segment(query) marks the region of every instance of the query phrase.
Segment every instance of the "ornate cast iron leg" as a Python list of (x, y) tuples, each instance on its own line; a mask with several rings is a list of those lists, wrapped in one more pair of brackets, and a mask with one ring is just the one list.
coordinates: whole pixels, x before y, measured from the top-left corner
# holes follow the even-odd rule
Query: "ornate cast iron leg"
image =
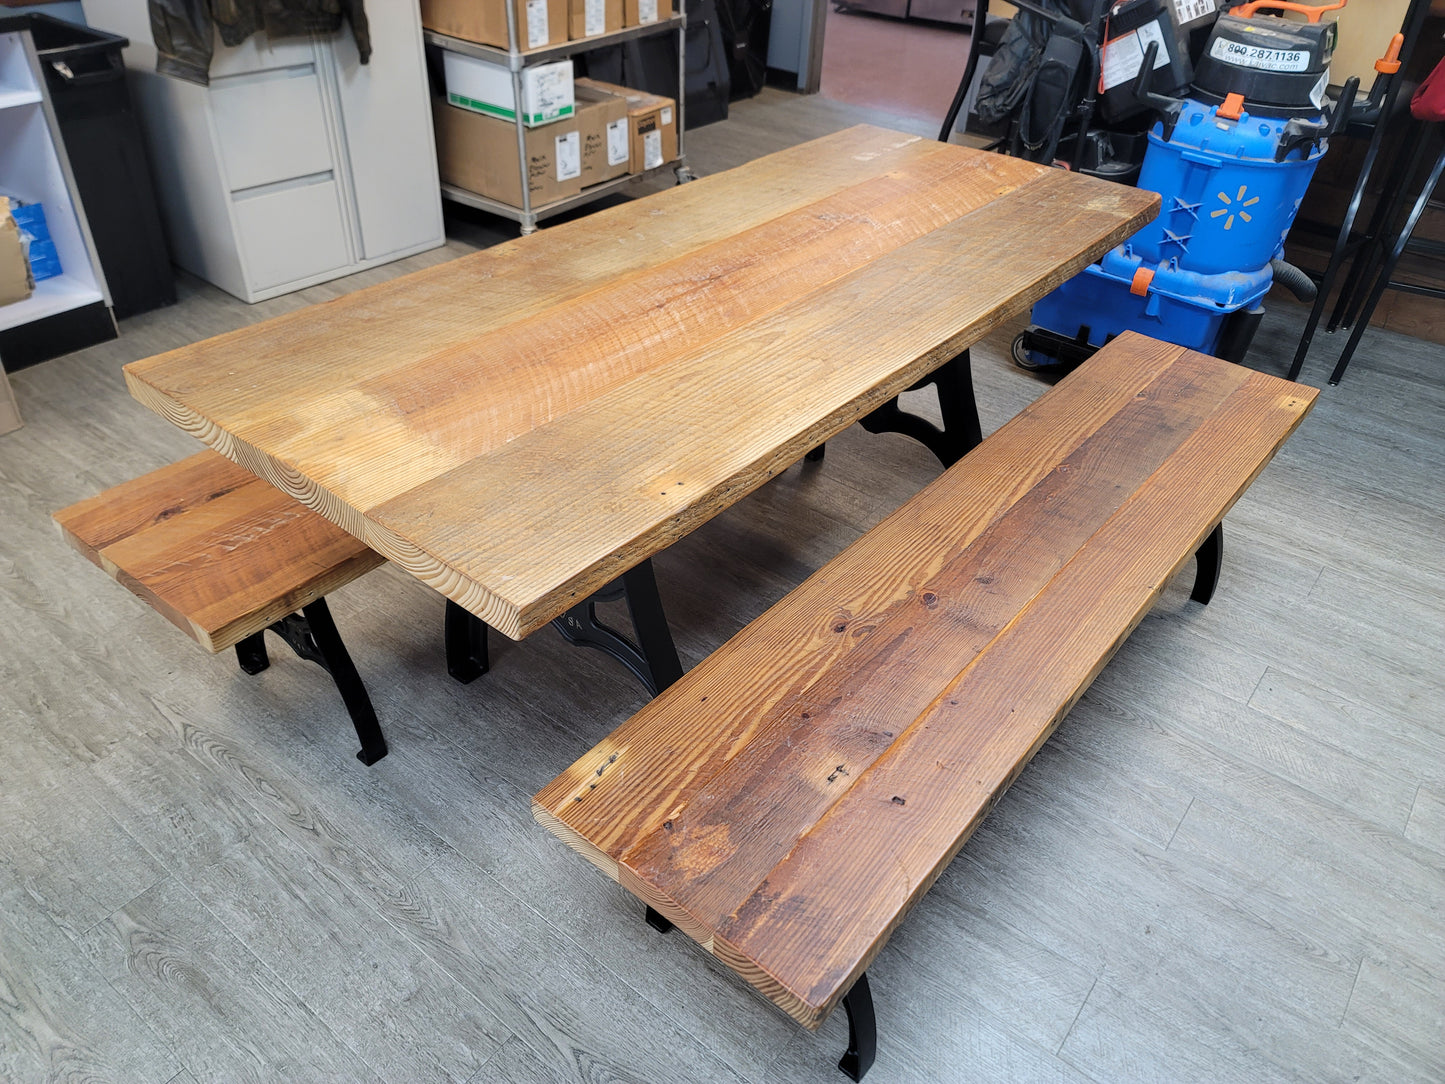
[[(576, 645), (594, 647), (614, 657), (630, 670), (655, 697), (682, 676), (682, 669), (663, 610), (650, 560), (645, 560), (610, 585), (552, 622), (566, 640)], [(596, 602), (615, 599), (620, 595), (626, 599), (637, 642), (598, 621), (596, 614)]]
[(444, 625), (444, 638), (448, 673), (458, 682), (470, 683), (489, 670), (486, 624), (455, 602), (447, 598)]
[(267, 669), (270, 663), (264, 640), (264, 632), (258, 632), (237, 643), (235, 649), (240, 667), (247, 675), (255, 675)]
[[(386, 755), (387, 746), (368, 695), (336, 628), (323, 598), (303, 607), (302, 614), (291, 614), (270, 626), (270, 630), (282, 638), (300, 658), (316, 663), (329, 673), (342, 697), (362, 746), (356, 755), (361, 762), (369, 766)], [(239, 648), (260, 641), (262, 634), (258, 633), (237, 645), (244, 669), (248, 657)], [(264, 644), (260, 651), (264, 658)]]
[(649, 906), (646, 909), (646, 923), (663, 934), (669, 933), (673, 928), (673, 924), (659, 912)]
[(860, 423), (869, 433), (897, 432), (917, 440), (930, 450), (946, 468), (951, 466), (981, 442), (982, 438), (973, 388), (969, 352), (966, 350), (909, 389), (915, 390), (931, 383), (936, 385), (944, 422), (943, 430), (917, 415), (901, 410), (896, 397), (863, 418)]
[(861, 1081), (875, 1059), (877, 1042), (874, 1009), (866, 973), (859, 976), (855, 983), (843, 1000), (849, 1024), (849, 1047), (839, 1063), (839, 1068), (854, 1081)]
[(1223, 553), (1222, 521), (1214, 529), (1196, 553), (1197, 570), (1196, 581), (1190, 598), (1205, 605), (1210, 601), (1215, 590), (1222, 567)]

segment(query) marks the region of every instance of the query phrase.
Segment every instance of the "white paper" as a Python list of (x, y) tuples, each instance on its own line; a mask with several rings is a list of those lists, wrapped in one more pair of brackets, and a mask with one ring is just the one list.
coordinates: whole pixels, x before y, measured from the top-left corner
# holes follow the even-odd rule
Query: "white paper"
[(599, 35), (606, 32), (606, 0), (585, 0), (585, 19), (584, 34), (588, 37)]
[(630, 157), (629, 136), (629, 124), (627, 118), (622, 118), (607, 124), (607, 160), (609, 166), (615, 166), (627, 163)]
[(555, 138), (556, 180), (562, 182), (577, 178), (581, 175), (581, 161), (580, 140), (578, 131), (574, 130)]
[(1138, 74), (1142, 66), (1145, 53), (1150, 42), (1157, 42), (1158, 48), (1154, 66), (1156, 70), (1169, 64), (1169, 56), (1162, 32), (1156, 20), (1135, 31), (1105, 42), (1101, 76), (1104, 91), (1132, 81)]
[(657, 21), (659, 17), (658, 12), (658, 0), (639, 0), (639, 23), (648, 23)]
[(526, 9), (527, 48), (538, 48), (548, 43), (550, 36), (548, 22), (547, 0), (527, 0)]
[(664, 107), (661, 111), (661, 124), (665, 126), (673, 123), (673, 110), (669, 107)]
[(1212, 58), (1237, 66), (1277, 72), (1296, 73), (1307, 71), (1310, 53), (1306, 50), (1272, 49), (1249, 45), (1217, 37), (1209, 49)]
[(1324, 109), (1329, 78), (1328, 68), (1320, 77), (1311, 92), (1310, 99), (1317, 109)]
[(655, 128), (653, 131), (645, 133), (643, 137), (644, 153), (644, 169), (651, 169), (663, 164), (662, 145), (662, 132)]

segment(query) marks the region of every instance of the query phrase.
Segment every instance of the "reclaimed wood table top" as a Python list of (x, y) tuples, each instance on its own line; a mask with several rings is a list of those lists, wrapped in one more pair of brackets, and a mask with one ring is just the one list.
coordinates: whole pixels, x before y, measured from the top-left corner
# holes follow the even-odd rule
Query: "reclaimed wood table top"
[(1155, 215), (1157, 195), (1015, 160), (865, 126), (837, 133), (727, 171), (268, 321), (125, 366), (134, 397), (326, 517), (510, 637), (524, 637), (720, 511), (1019, 312)]

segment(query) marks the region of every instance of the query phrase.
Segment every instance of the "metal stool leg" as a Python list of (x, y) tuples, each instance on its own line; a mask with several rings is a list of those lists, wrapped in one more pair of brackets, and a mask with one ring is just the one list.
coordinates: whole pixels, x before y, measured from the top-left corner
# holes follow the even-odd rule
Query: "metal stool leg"
[(849, 1047), (839, 1063), (839, 1068), (854, 1081), (861, 1081), (875, 1060), (877, 1044), (875, 1013), (866, 972), (859, 976), (843, 1001), (849, 1024)]
[(469, 683), (489, 671), (489, 658), (487, 644), (487, 625), (453, 600), (447, 599), (444, 623), (444, 640), (448, 674), (460, 683)]
[(1196, 552), (1197, 571), (1195, 584), (1191, 594), (1191, 600), (1208, 605), (1216, 588), (1222, 567), (1223, 553), (1223, 535), (1222, 522), (1217, 525)]
[(1357, 317), (1349, 339), (1329, 380), (1330, 385), (1337, 385), (1341, 380), (1378, 304), (1389, 285), (1391, 277), (1418, 222), (1437, 187), (1445, 170), (1445, 151), (1441, 151), (1410, 213), (1409, 217), (1396, 239), (1363, 308)]

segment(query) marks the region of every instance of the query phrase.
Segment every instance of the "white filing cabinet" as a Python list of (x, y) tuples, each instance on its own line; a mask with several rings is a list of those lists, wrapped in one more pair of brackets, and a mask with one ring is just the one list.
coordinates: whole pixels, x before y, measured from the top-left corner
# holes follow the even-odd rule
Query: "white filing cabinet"
[(277, 40), (257, 33), (236, 48), (217, 44), (207, 88), (157, 73), (146, 4), (137, 0), (83, 0), (88, 23), (130, 38), (126, 59), (142, 114), (173, 257), (180, 266), (251, 303), (441, 245), (445, 241), (417, 0), (391, 0), (367, 5), (374, 53), (362, 66), (349, 27), (334, 35)]

